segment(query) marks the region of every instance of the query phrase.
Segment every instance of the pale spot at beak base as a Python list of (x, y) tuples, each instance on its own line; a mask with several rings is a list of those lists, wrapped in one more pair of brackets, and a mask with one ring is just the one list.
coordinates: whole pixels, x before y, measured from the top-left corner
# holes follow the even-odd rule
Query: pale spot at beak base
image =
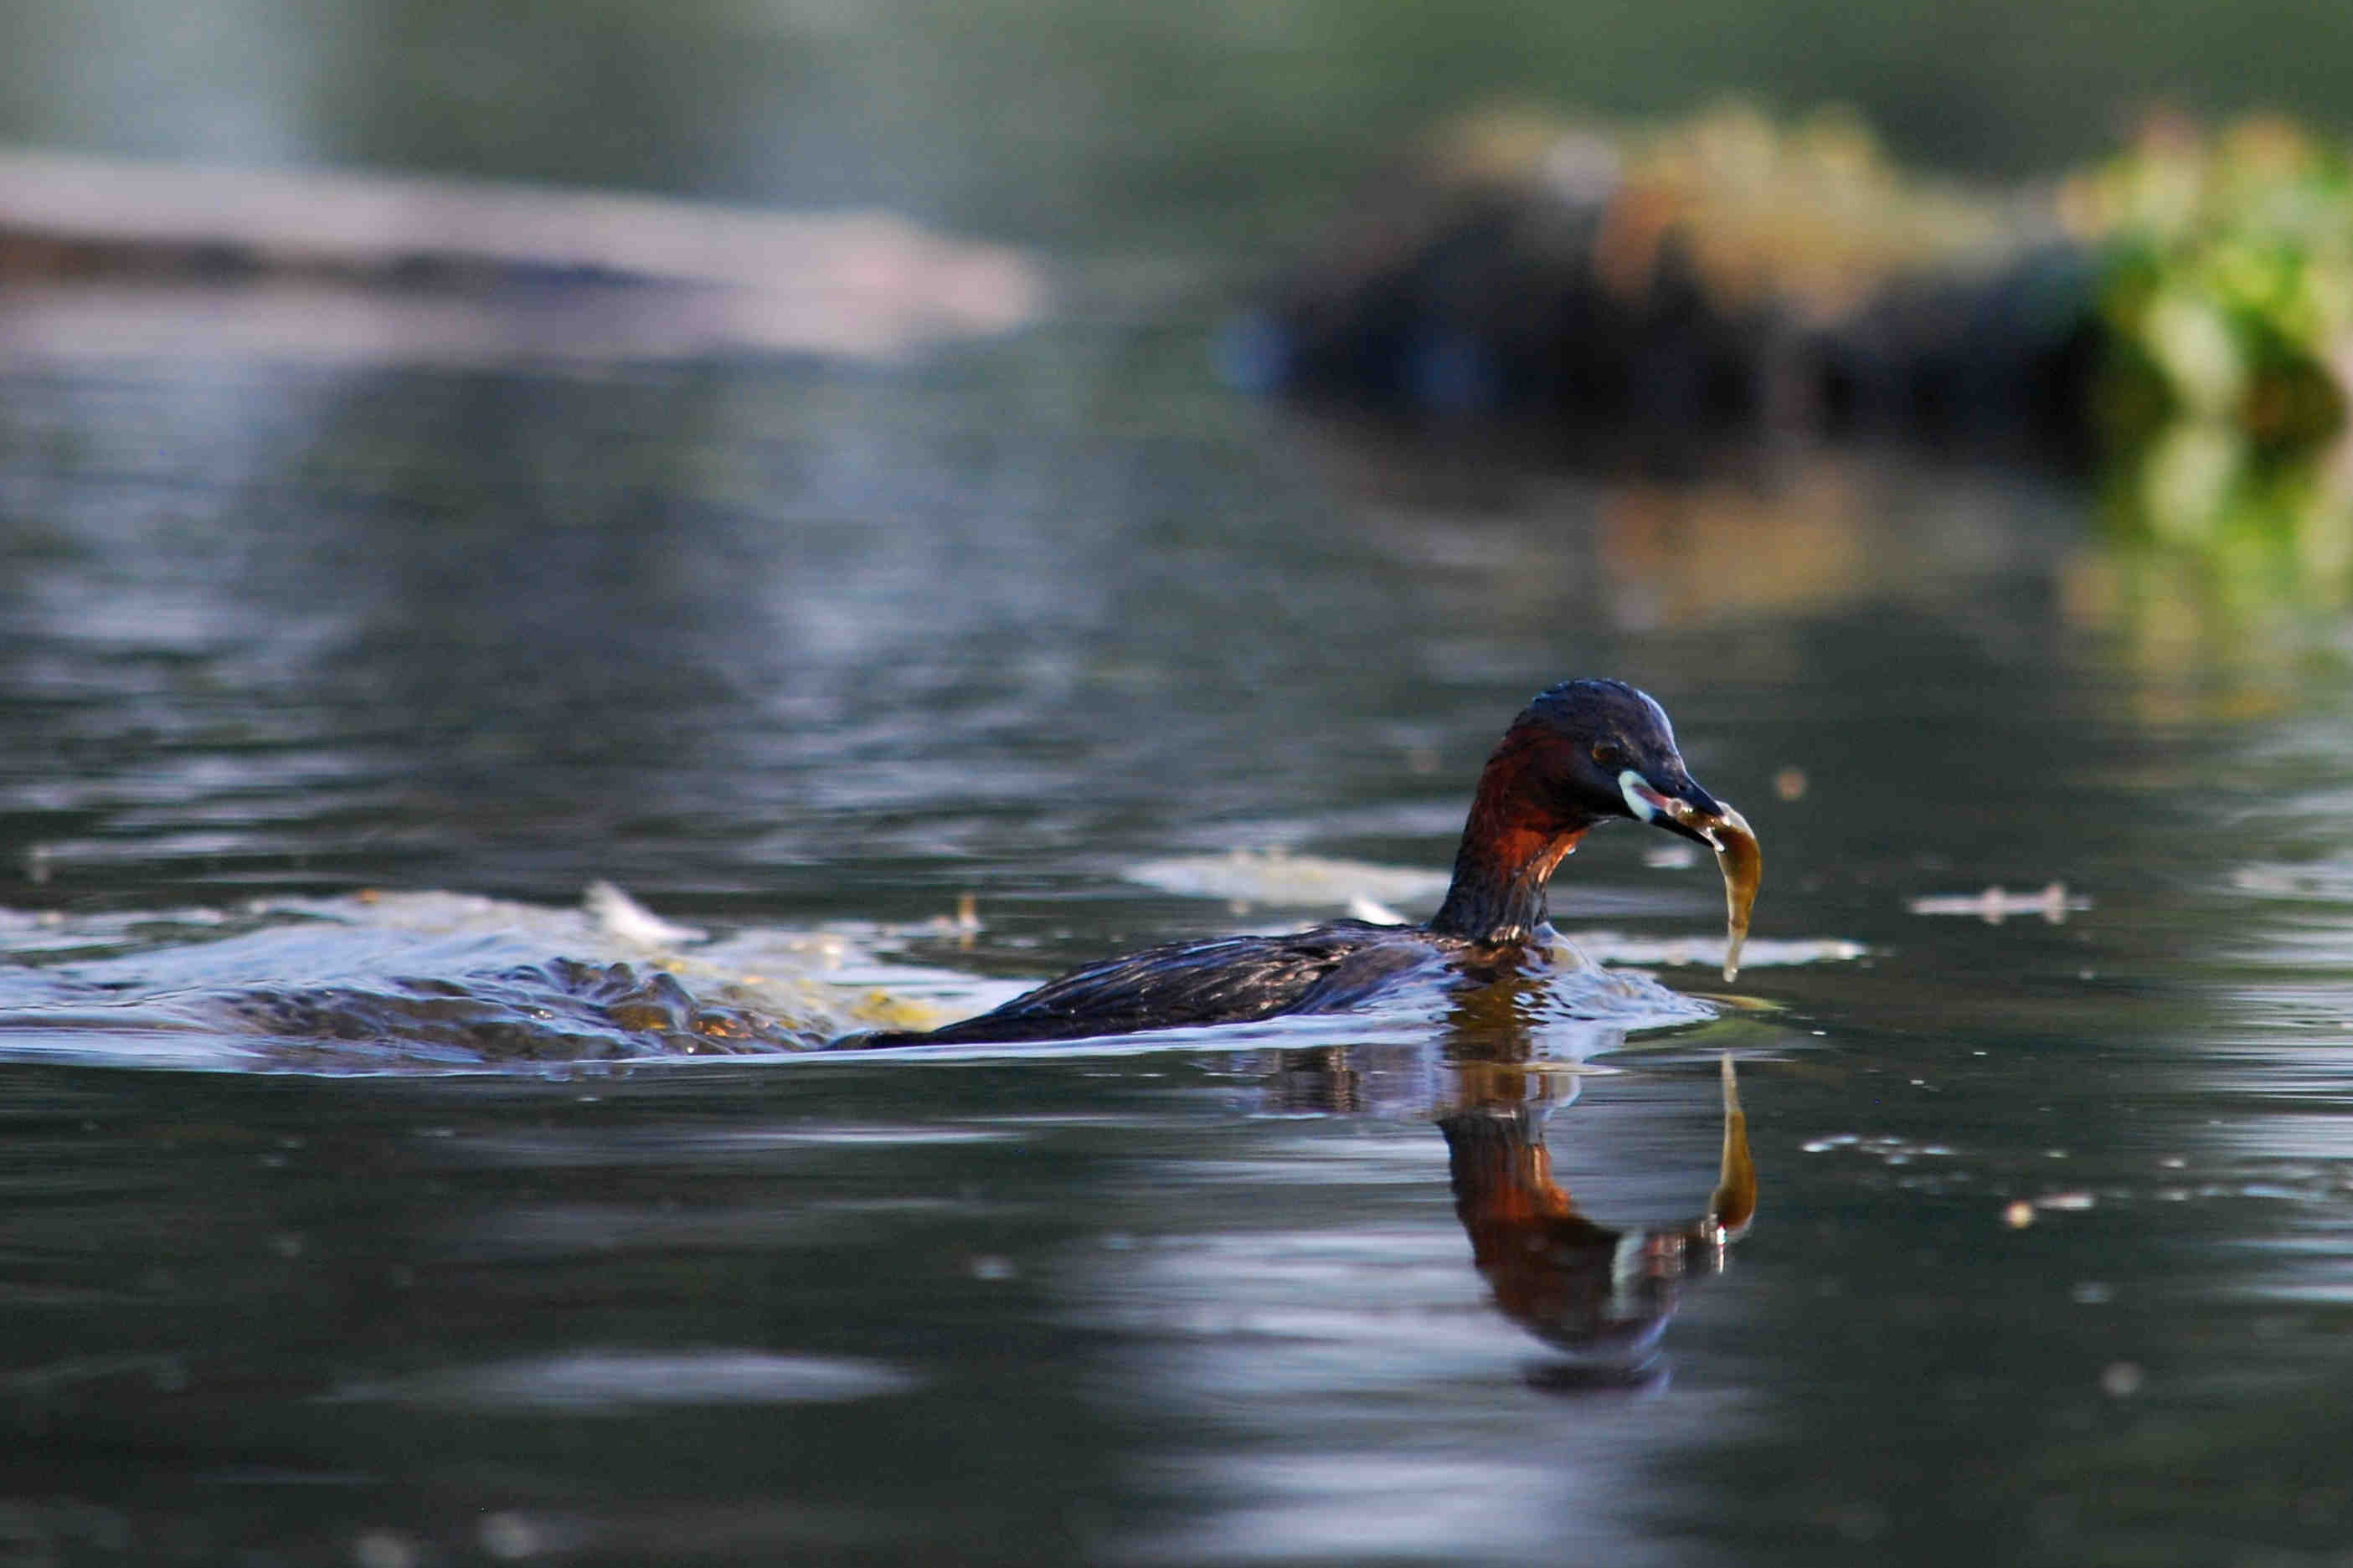
[(1635, 769), (1625, 769), (1617, 776), (1621, 793), (1635, 818), (1647, 824), (1654, 822), (1668, 804), (1665, 798), (1651, 786)]

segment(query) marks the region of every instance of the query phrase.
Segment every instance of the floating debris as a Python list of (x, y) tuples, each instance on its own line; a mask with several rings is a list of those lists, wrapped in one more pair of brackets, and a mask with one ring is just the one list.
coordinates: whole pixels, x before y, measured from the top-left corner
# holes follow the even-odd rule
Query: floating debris
[(1922, 896), (1907, 900), (1906, 908), (1915, 915), (1975, 917), (1989, 924), (1999, 924), (2011, 916), (2039, 916), (2050, 924), (2063, 924), (2070, 913), (2090, 910), (2092, 902), (2087, 897), (2073, 896), (2063, 882), (2053, 881), (2036, 892), (2014, 892), (1995, 885), (1975, 894)]
[(1814, 1153), (1850, 1151), (1875, 1157), (1891, 1165), (1903, 1165), (1920, 1158), (1944, 1158), (1953, 1156), (1957, 1151), (1945, 1144), (1915, 1142), (1897, 1135), (1871, 1135), (1841, 1133), (1810, 1139), (1800, 1146), (1802, 1152)]
[[(2085, 1212), (2096, 1207), (2096, 1195), (2088, 1190), (2067, 1190), (2042, 1194), (2031, 1199), (2019, 1199), (2009, 1202), (2002, 1210), (2003, 1222), (2009, 1228), (2021, 1229), (2031, 1226), (2040, 1212)], [(2089, 1304), (2097, 1304), (2113, 1297), (2112, 1288), (2099, 1282), (2076, 1287), (2075, 1300)]]

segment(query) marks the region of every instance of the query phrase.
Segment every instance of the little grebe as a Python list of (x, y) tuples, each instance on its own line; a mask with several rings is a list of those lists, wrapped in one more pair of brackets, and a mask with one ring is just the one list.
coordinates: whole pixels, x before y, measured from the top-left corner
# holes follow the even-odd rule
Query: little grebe
[(1077, 970), (981, 1015), (933, 1031), (858, 1034), (838, 1043), (843, 1047), (1056, 1040), (1345, 1010), (1366, 1000), (1406, 973), (1440, 963), (1475, 978), (1492, 978), (1513, 962), (1546, 918), (1546, 884), (1588, 830), (1608, 818), (1633, 818), (1715, 848), (1723, 861), (1733, 920), (1727, 978), (1736, 956), (1757, 874), (1755, 839), (1737, 813), (1721, 805), (1691, 778), (1675, 745), (1669, 720), (1654, 699), (1620, 680), (1577, 679), (1542, 691), (1514, 720), (1483, 769), (1462, 835), (1448, 895), (1426, 925), (1396, 926), (1345, 920), (1290, 935), (1240, 936), (1154, 948)]

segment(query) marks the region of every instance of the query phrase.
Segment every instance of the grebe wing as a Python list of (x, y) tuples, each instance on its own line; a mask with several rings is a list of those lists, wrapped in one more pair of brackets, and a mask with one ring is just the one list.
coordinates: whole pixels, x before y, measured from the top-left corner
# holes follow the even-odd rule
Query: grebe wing
[(1417, 931), (1348, 921), (1286, 936), (1242, 936), (1148, 949), (1074, 971), (979, 1016), (927, 1033), (862, 1037), (841, 1043), (862, 1047), (1068, 1039), (1169, 1027), (1254, 1020), (1297, 1011), (1340, 1011), (1376, 992), (1386, 981), (1434, 956)]

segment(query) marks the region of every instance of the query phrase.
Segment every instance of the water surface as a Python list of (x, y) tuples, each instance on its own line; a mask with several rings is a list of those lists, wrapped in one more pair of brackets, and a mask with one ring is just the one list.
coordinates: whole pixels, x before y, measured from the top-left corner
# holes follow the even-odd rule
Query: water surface
[[(2063, 479), (1853, 448), (1562, 463), (1247, 405), (1208, 384), (1208, 326), (1092, 323), (877, 370), (801, 364), (480, 373), (133, 363), (14, 374), (0, 402), (0, 1108), (1, 1537), (32, 1561), (1481, 1563), (2321, 1561), (2353, 1528), (2331, 1438), (2348, 1386), (2347, 779), (2341, 628), (2306, 605), (2240, 593), (2225, 562), (2125, 543)], [(1485, 747), (1537, 686), (1600, 671), (1638, 680), (1669, 707), (1697, 777), (1746, 812), (1767, 854), (1757, 939), (1788, 944), (1697, 1019), (1590, 1020), (1549, 1005), (1286, 1023), (1082, 1051), (593, 1061), (628, 1032), (567, 1003), (557, 959), (671, 979), (698, 1003), (818, 1032), (866, 1005), (959, 1009), (1121, 946), (1336, 913), (1167, 876), (1276, 850), (1390, 868), (1377, 894), (1426, 914)], [(1725, 996), (1704, 952), (1723, 910), (1713, 871), (1630, 826), (1595, 834), (1556, 885), (1562, 928), (1687, 996)], [(1546, 1317), (1476, 1268), (1459, 1169), (1472, 1148), (1525, 1164), (1540, 1142), (1601, 1250), (1560, 1249)], [(1738, 1059), (1763, 1207), (1723, 1257), (1648, 1267), (1639, 1237), (1694, 1222), (1716, 1180), (1723, 1053)], [(2046, 917), (1915, 914), (1911, 900), (2059, 882)], [(574, 910), (599, 878), (691, 932), (638, 941)], [(353, 1037), (267, 1027), (293, 994), (359, 1000)]]

